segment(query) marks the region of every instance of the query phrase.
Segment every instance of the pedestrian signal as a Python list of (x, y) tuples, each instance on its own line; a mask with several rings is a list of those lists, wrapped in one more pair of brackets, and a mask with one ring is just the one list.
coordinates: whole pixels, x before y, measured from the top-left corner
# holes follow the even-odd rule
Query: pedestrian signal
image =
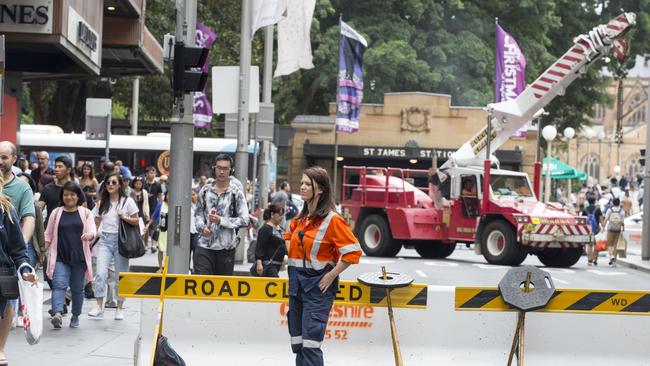
[(190, 92), (199, 91), (203, 91), (207, 82), (208, 72), (204, 72), (203, 68), (206, 63), (209, 52), (208, 48), (186, 46), (182, 43), (176, 43), (174, 50), (173, 73), (173, 87), (174, 95), (178, 97)]

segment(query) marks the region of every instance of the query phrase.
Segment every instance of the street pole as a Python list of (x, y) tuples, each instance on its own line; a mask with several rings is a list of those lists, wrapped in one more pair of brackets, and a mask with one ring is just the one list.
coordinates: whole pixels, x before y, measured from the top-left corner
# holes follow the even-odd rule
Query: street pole
[(643, 208), (643, 219), (642, 242), (642, 249), (641, 256), (644, 261), (650, 260), (650, 211), (649, 207), (650, 199), (650, 151), (647, 147), (650, 143), (650, 123), (647, 118), (650, 117), (650, 102), (645, 104), (647, 109), (646, 116), (646, 145), (644, 175), (644, 185)]
[(547, 144), (546, 165), (546, 176), (544, 188), (545, 188), (544, 201), (547, 205), (548, 204), (550, 200), (551, 190), (551, 171), (550, 167), (552, 146), (552, 140), (547, 140)]
[[(238, 117), (238, 139), (235, 157), (235, 176), (242, 184), (246, 188), (248, 177), (248, 148), (250, 139), (249, 132), (249, 89), (251, 54), (251, 22), (250, 18), (251, 0), (242, 0), (240, 43), (239, 92)], [(240, 242), (243, 245), (237, 245), (235, 255), (235, 263), (242, 263), (244, 259), (244, 230), (240, 230)]]
[(338, 168), (338, 133), (336, 123), (336, 121), (334, 125), (335, 141), (334, 155), (333, 178), (333, 185), (332, 189), (333, 195), (335, 201), (338, 201), (337, 194), (337, 190)]
[[(263, 103), (272, 103), (272, 81), (273, 47), (273, 25), (265, 26), (264, 55), (263, 94)], [(259, 181), (260, 207), (262, 208), (266, 208), (268, 204), (269, 180), (269, 173), (270, 141), (263, 140), (260, 151)]]
[(131, 133), (134, 137), (138, 135), (138, 127), (139, 105), (139, 86), (140, 78), (139, 76), (135, 76), (132, 87), (132, 97), (131, 120)]
[[(192, 93), (184, 95), (182, 99), (175, 100), (171, 121), (171, 145), (170, 186), (168, 203), (169, 211), (169, 222), (172, 228), (167, 232), (168, 238), (169, 273), (182, 274), (187, 274), (189, 270), (190, 236), (191, 184), (193, 155), (193, 138), (194, 134), (193, 113), (193, 100)], [(196, 0), (185, 0), (184, 12), (176, 10), (176, 41), (194, 47), (195, 39), (197, 5)]]

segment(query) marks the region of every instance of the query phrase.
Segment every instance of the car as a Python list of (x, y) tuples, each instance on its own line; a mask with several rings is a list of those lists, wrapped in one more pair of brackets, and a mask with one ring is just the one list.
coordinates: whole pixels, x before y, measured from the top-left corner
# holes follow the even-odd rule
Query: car
[(641, 212), (631, 215), (624, 219), (624, 227), (623, 236), (627, 242), (627, 253), (638, 255), (641, 255), (642, 230), (643, 222), (643, 212)]

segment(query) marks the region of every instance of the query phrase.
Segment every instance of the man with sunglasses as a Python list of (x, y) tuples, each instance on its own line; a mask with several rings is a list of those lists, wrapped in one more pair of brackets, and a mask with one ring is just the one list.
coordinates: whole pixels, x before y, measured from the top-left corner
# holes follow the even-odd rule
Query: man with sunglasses
[(215, 182), (211, 185), (205, 185), (199, 193), (195, 211), (196, 230), (201, 234), (198, 245), (193, 256), (195, 274), (212, 275), (233, 275), (235, 250), (239, 243), (238, 232), (239, 228), (247, 227), (249, 220), (249, 213), (245, 195), (241, 185), (231, 177), (234, 165), (231, 156), (224, 154), (220, 154), (216, 157), (215, 170)]

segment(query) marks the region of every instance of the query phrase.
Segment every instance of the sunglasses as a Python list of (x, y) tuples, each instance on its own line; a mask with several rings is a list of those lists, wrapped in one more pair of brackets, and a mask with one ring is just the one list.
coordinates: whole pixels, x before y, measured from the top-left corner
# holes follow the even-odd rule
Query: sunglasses
[(119, 185), (119, 182), (115, 181), (107, 181), (106, 185), (108, 186)]

